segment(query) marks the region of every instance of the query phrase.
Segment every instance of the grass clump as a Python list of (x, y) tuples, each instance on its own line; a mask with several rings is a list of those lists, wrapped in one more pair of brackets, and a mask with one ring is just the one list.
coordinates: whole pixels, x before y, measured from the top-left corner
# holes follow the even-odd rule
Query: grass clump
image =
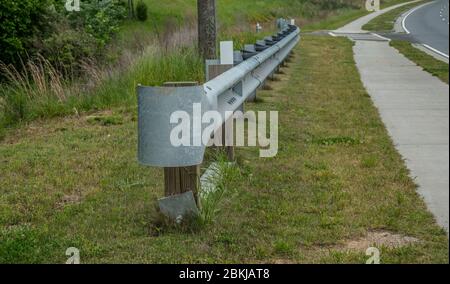
[(3, 108), (3, 125), (10, 124), (21, 120), (27, 116), (35, 117), (32, 109), (41, 108), (40, 112), (46, 112), (50, 117), (53, 112), (51, 107), (54, 103), (61, 102), (67, 99), (67, 94), (65, 90), (66, 82), (62, 76), (53, 66), (50, 62), (43, 57), (38, 57), (38, 59), (33, 61), (28, 61), (26, 65), (24, 63), (22, 68), (26, 72), (20, 72), (12, 65), (7, 65), (0, 62), (0, 71), (6, 78), (10, 84), (3, 84), (0, 94), (0, 107)]
[(193, 235), (200, 232), (201, 230), (205, 228), (205, 224), (202, 219), (200, 215), (190, 215), (184, 216), (182, 220), (173, 220), (159, 212), (159, 208), (157, 208), (155, 216), (150, 226), (150, 235), (157, 237), (166, 234), (180, 234), (178, 233), (187, 234), (191, 234)]
[(200, 197), (201, 219), (204, 224), (210, 224), (214, 221), (214, 217), (218, 214), (221, 208), (219, 203), (224, 199), (225, 195), (230, 195), (234, 193), (229, 186), (230, 182), (236, 179), (239, 175), (239, 170), (236, 164), (228, 161), (225, 154), (219, 153), (212, 166), (213, 174), (205, 182), (211, 185), (215, 185), (213, 189), (209, 188), (202, 192), (205, 188), (200, 189)]
[(113, 106), (135, 106), (137, 102), (136, 98), (135, 89), (138, 83), (146, 85), (161, 85), (167, 81), (180, 81), (193, 80), (202, 81), (203, 75), (203, 63), (193, 48), (179, 48), (170, 53), (150, 47), (140, 60), (133, 63), (127, 71), (118, 78), (105, 76), (100, 81), (99, 85), (90, 90), (85, 89), (78, 85), (71, 88), (69, 83), (43, 58), (35, 63), (28, 62), (27, 67), (28, 73), (18, 72), (13, 66), (0, 65), (3, 72), (8, 75), (10, 84), (6, 84), (0, 90), (0, 107), (4, 110), (0, 116), (0, 127), (7, 128), (22, 122), (28, 122), (38, 118), (46, 118), (105, 108)]
[(139, 1), (136, 7), (136, 16), (138, 20), (144, 22), (147, 20), (148, 16), (148, 11), (147, 4), (141, 0), (142, 1)]
[(236, 180), (240, 174), (239, 169), (236, 164), (228, 161), (226, 155), (222, 149), (212, 148), (208, 148), (208, 156), (204, 162), (208, 169), (202, 169), (203, 174), (206, 170), (211, 174), (206, 178), (202, 177), (199, 189), (198, 199), (199, 214), (185, 217), (181, 221), (172, 220), (161, 213), (158, 208), (154, 211), (158, 212), (154, 221), (151, 226), (151, 230), (152, 234), (157, 235), (180, 232), (193, 234), (205, 229), (214, 223), (215, 217), (219, 214), (222, 207), (221, 203), (226, 196), (234, 193), (233, 189), (229, 187), (230, 181)]
[(337, 137), (321, 138), (317, 138), (313, 139), (313, 143), (315, 143), (319, 145), (327, 146), (338, 145), (345, 145), (347, 146), (361, 144), (361, 143), (362, 142), (357, 139), (351, 137), (343, 136), (339, 136)]
[(113, 125), (119, 125), (123, 123), (123, 120), (121, 116), (116, 116), (112, 115), (110, 116), (91, 116), (87, 118), (88, 123), (93, 124), (99, 124), (104, 126)]

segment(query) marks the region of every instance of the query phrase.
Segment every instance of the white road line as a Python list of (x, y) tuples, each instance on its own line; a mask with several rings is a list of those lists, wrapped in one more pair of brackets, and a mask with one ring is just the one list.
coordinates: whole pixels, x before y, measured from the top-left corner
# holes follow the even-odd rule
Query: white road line
[(392, 40), (388, 38), (387, 38), (375, 33), (371, 33), (372, 35), (377, 37), (383, 40), (390, 41)]
[(402, 26), (404, 30), (407, 34), (410, 34), (410, 32), (406, 27), (406, 19), (413, 13), (419, 9), (424, 7), (430, 4), (435, 3), (433, 2), (429, 2), (431, 3), (427, 3), (419, 6), (413, 9), (405, 15), (402, 21)]
[(446, 54), (426, 44), (423, 44), (423, 46), (432, 51), (439, 54), (440, 55), (448, 59), (449, 59), (449, 55)]
[(332, 32), (329, 32), (329, 36), (330, 35), (334, 37), (337, 37), (337, 35)]
[[(406, 21), (408, 17), (419, 9), (435, 2), (430, 2), (425, 4), (424, 4), (415, 8), (410, 11), (403, 17), (402, 22), (402, 27), (407, 34), (408, 34), (412, 33), (407, 29), (406, 25)], [(426, 44), (422, 44), (423, 46), (432, 51), (448, 59), (449, 59), (449, 55), (446, 54)], [(445, 21), (445, 19), (442, 20)]]

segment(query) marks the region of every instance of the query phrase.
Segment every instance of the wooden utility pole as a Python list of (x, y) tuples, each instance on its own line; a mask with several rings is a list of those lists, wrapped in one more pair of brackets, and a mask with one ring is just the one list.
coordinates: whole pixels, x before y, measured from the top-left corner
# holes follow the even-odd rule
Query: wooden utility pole
[(217, 43), (216, 38), (217, 34), (216, 19), (216, 0), (197, 0), (198, 14), (198, 39), (199, 51), (201, 55), (204, 59), (212, 59), (216, 58), (216, 45)]

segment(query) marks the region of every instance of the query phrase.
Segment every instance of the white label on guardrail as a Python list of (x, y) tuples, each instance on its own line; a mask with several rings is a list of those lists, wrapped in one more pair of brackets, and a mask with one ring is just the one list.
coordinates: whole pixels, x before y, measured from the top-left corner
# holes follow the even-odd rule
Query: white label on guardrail
[[(207, 111), (202, 116), (201, 103), (193, 103), (192, 119), (187, 111), (176, 111), (171, 114), (170, 119), (170, 124), (177, 124), (172, 130), (170, 134), (170, 140), (173, 147), (189, 147), (212, 146), (233, 146), (242, 147), (246, 146), (253, 147), (261, 146), (260, 153), (260, 157), (267, 158), (276, 156), (278, 152), (278, 111), (269, 111), (269, 136), (267, 136), (267, 115), (266, 111), (258, 111), (257, 116), (254, 111), (248, 111), (244, 113), (240, 111), (229, 111), (225, 112), (225, 117), (229, 118), (225, 124), (225, 145), (222, 138), (222, 126), (223, 122), (221, 113), (217, 111)], [(245, 145), (245, 121), (247, 121), (247, 145)], [(236, 121), (236, 131), (234, 131), (234, 125)], [(211, 133), (215, 133), (212, 140)], [(205, 127), (201, 126), (208, 125)]]
[(234, 54), (233, 41), (221, 41), (220, 44), (220, 64), (225, 65), (233, 65), (234, 61)]

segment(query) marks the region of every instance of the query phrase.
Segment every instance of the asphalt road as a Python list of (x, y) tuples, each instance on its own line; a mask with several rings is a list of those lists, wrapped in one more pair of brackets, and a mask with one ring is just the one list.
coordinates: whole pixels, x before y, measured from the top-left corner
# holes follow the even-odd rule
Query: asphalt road
[(404, 27), (411, 36), (420, 43), (424, 44), (444, 54), (448, 57), (449, 53), (449, 0), (438, 0), (420, 7), (414, 10), (408, 15), (404, 21)]

